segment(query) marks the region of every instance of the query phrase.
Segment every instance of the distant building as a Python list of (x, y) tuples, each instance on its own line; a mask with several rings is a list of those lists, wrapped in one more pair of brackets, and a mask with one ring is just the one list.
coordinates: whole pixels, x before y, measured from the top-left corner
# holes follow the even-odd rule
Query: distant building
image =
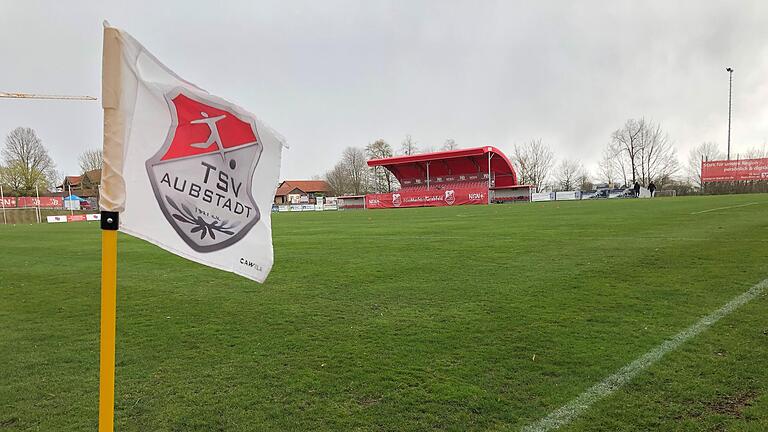
[(57, 192), (68, 195), (71, 190), (71, 193), (81, 197), (92, 197), (97, 198), (101, 177), (101, 169), (88, 171), (78, 176), (66, 176), (62, 184), (57, 186)]
[(75, 191), (79, 191), (81, 188), (81, 176), (65, 176), (62, 185), (57, 186), (57, 190), (63, 192), (67, 192), (70, 190)]
[(286, 204), (316, 204), (316, 196), (326, 196), (329, 191), (329, 187), (326, 181), (320, 180), (286, 180), (281, 182), (275, 194), (274, 203), (279, 205)]
[(94, 170), (88, 171), (81, 176), (81, 185), (84, 190), (95, 191), (98, 195), (98, 189), (100, 184), (101, 176), (101, 169), (96, 169)]

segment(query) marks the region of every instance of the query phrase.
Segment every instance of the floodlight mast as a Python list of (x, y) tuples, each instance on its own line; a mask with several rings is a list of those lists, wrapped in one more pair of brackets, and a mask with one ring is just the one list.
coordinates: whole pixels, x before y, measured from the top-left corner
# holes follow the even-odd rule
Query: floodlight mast
[(729, 74), (729, 90), (728, 113), (728, 126), (727, 149), (727, 160), (730, 160), (731, 138), (731, 122), (732, 100), (732, 77), (734, 69), (730, 67), (727, 67), (726, 70)]

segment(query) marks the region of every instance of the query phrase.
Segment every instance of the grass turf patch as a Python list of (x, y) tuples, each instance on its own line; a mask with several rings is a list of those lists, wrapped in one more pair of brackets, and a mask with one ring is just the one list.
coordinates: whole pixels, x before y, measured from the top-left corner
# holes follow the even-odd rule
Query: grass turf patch
[[(665, 199), (551, 203), (273, 215), (276, 265), (264, 286), (186, 261), (139, 240), (121, 235), (119, 246), (116, 417), (117, 430), (241, 431), (262, 430), (459, 430), (516, 429), (547, 415), (618, 369), (768, 276), (768, 195), (743, 195)], [(79, 430), (95, 428), (97, 413), (99, 288), (99, 232), (96, 224), (74, 224), (0, 227), (1, 272), (0, 287), (0, 430)], [(673, 428), (757, 427), (767, 422), (768, 373), (764, 367), (768, 304), (762, 296), (661, 361), (569, 426), (572, 430)], [(758, 204), (702, 213), (698, 211), (750, 203)]]

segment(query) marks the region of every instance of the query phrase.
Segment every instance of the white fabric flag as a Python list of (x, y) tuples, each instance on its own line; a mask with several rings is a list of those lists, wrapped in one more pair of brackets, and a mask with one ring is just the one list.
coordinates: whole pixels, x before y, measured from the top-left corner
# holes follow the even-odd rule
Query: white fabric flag
[(283, 139), (251, 113), (184, 80), (165, 66), (127, 33), (105, 25), (102, 96), (105, 116), (104, 159), (100, 203), (101, 210), (120, 212), (119, 230), (148, 241), (185, 258), (261, 282), (265, 280), (273, 264), (270, 213), (278, 181)]

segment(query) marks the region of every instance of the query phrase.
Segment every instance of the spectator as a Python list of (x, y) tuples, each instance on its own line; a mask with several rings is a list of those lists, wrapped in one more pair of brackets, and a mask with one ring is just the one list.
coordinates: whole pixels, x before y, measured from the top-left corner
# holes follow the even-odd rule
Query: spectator
[(655, 196), (656, 186), (652, 181), (651, 181), (648, 186), (649, 191), (652, 198)]
[(640, 191), (640, 184), (637, 182), (635, 182), (634, 187), (634, 191), (635, 197), (639, 197)]

